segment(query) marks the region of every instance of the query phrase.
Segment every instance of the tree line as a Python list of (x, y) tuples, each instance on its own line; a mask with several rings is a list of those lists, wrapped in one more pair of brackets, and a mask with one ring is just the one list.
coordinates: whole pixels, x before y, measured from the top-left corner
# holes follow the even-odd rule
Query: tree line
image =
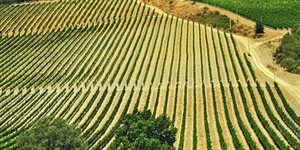
[(295, 25), (291, 32), (291, 33), (292, 34), (288, 33), (283, 37), (281, 45), (278, 47), (274, 55), (275, 58), (277, 63), (278, 63), (288, 71), (293, 73), (300, 74), (300, 49), (299, 51), (300, 43), (300, 24), (296, 25)]
[(36, 0), (0, 0), (0, 4), (8, 4), (19, 3), (33, 1), (38, 1)]

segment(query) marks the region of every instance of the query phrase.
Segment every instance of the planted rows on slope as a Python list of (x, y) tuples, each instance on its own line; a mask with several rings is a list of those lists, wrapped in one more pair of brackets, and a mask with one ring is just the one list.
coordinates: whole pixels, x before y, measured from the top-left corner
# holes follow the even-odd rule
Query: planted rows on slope
[[(242, 47), (233, 36), (201, 25), (172, 16), (158, 13), (141, 3), (134, 1), (111, 1), (67, 1), (47, 3), (19, 5), (0, 10), (12, 9), (12, 12), (22, 12), (27, 8), (55, 17), (48, 20), (47, 27), (64, 26), (58, 18), (70, 18), (69, 24), (76, 25), (75, 27), (65, 27), (58, 30), (45, 30), (41, 28), (44, 22), (32, 24), (38, 16), (32, 15), (22, 27), (27, 28), (26, 34), (15, 33), (15, 36), (1, 36), (1, 47), (0, 108), (1, 120), (0, 141), (1, 149), (16, 148), (15, 139), (20, 133), (28, 128), (41, 117), (52, 114), (57, 117), (61, 117), (81, 128), (84, 139), (90, 149), (106, 148), (113, 138), (113, 133), (120, 125), (120, 121), (124, 115), (138, 109), (150, 109), (155, 117), (165, 112), (172, 120), (174, 126), (178, 128), (177, 139), (175, 146), (179, 149), (245, 149), (282, 148), (289, 147), (297, 149), (299, 145), (299, 129), (298, 118), (288, 104), (278, 85), (273, 90), (267, 85), (266, 89), (260, 88), (255, 73), (247, 56), (243, 55)], [(49, 12), (38, 7), (54, 8), (60, 12), (73, 7), (81, 11), (74, 13), (78, 18), (54, 12)], [(7, 21), (1, 29), (5, 34), (16, 28), (11, 26), (12, 18), (6, 17)], [(46, 32), (35, 32), (28, 28), (40, 29)], [(95, 11), (96, 8), (102, 11), (101, 15)], [(25, 17), (20, 14), (16, 14), (21, 18)], [(94, 24), (86, 23), (95, 20)], [(85, 12), (90, 15), (83, 14), (79, 12)], [(280, 100), (280, 105), (275, 104)], [(279, 110), (278, 114), (273, 110)]]

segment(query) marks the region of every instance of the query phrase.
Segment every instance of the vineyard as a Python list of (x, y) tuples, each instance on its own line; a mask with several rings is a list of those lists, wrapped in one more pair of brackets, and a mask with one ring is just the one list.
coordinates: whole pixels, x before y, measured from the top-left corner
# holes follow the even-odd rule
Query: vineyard
[(221, 7), (242, 15), (253, 20), (257, 21), (261, 21), (265, 24), (273, 28), (290, 28), (294, 26), (295, 25), (300, 23), (300, 19), (299, 17), (300, 13), (299, 4), (300, 6), (300, 1), (294, 0), (263, 0), (259, 1), (255, 0), (229, 0), (225, 1), (221, 0), (195, 0), (197, 1), (207, 3)]
[(89, 149), (106, 149), (113, 139), (113, 133), (120, 125), (120, 121), (126, 113), (131, 113), (135, 109), (150, 109), (154, 115), (167, 114), (178, 129), (177, 140), (174, 146), (178, 149), (287, 149), (300, 149), (300, 118), (291, 107), (286, 96), (290, 93), (284, 92), (279, 84), (262, 80), (257, 75), (258, 70), (251, 62), (251, 57), (247, 55), (246, 46), (234, 35), (216, 30), (199, 24), (162, 13), (136, 0), (96, 0), (92, 1), (78, 0), (62, 0), (53, 2), (43, 2), (5, 6), (0, 6), (0, 29), (1, 33), (0, 54), (0, 149), (16, 149), (16, 137), (29, 128), (31, 124), (37, 122), (39, 118), (49, 115), (63, 118), (81, 128), (81, 133)]

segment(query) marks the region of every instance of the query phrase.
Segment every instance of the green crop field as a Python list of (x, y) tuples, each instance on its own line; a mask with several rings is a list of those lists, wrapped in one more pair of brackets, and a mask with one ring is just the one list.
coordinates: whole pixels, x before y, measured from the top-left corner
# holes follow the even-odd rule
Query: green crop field
[[(20, 134), (28, 129), (41, 118), (49, 115), (65, 119), (69, 123), (81, 128), (84, 143), (92, 150), (106, 149), (114, 138), (114, 131), (121, 125), (121, 121), (127, 113), (132, 113), (134, 109), (142, 110), (150, 109), (156, 117), (165, 113), (172, 121), (172, 125), (178, 129), (174, 146), (179, 149), (280, 149), (300, 149), (300, 120), (292, 106), (299, 106), (299, 101), (290, 94), (282, 84), (274, 82), (263, 74), (257, 66), (253, 64), (253, 57), (247, 55), (247, 47), (240, 37), (157, 11), (138, 0), (62, 0), (61, 1), (20, 4), (0, 7), (0, 149), (18, 149), (16, 139)], [(290, 101), (296, 102), (291, 105)]]
[(33, 0), (0, 0), (0, 4), (5, 4), (18, 3), (28, 1), (35, 1)]
[(273, 28), (288, 28), (300, 23), (300, 1), (298, 0), (243, 0), (195, 0), (197, 1), (207, 3), (221, 7), (242, 15), (253, 20), (258, 21), (262, 20), (264, 24)]

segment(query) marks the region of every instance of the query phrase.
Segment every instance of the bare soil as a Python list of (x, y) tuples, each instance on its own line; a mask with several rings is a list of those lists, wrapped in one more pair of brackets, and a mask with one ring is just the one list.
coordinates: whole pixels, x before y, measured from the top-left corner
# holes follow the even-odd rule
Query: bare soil
[(190, 20), (205, 10), (202, 8), (207, 8), (211, 11), (217, 11), (221, 14), (225, 15), (232, 19), (236, 24), (237, 25), (233, 26), (233, 30), (236, 34), (244, 36), (248, 36), (257, 41), (264, 41), (269, 40), (282, 35), (289, 31), (290, 30), (278, 30), (267, 27), (265, 27), (265, 34), (263, 34), (261, 38), (257, 38), (255, 35), (254, 30), (255, 22), (249, 19), (243, 17), (234, 13), (219, 7), (218, 7), (204, 3), (190, 1), (176, 0), (175, 0), (171, 3), (170, 4), (168, 0), (141, 0), (145, 3), (154, 7), (158, 8), (162, 11), (168, 14), (172, 15), (189, 20)]

